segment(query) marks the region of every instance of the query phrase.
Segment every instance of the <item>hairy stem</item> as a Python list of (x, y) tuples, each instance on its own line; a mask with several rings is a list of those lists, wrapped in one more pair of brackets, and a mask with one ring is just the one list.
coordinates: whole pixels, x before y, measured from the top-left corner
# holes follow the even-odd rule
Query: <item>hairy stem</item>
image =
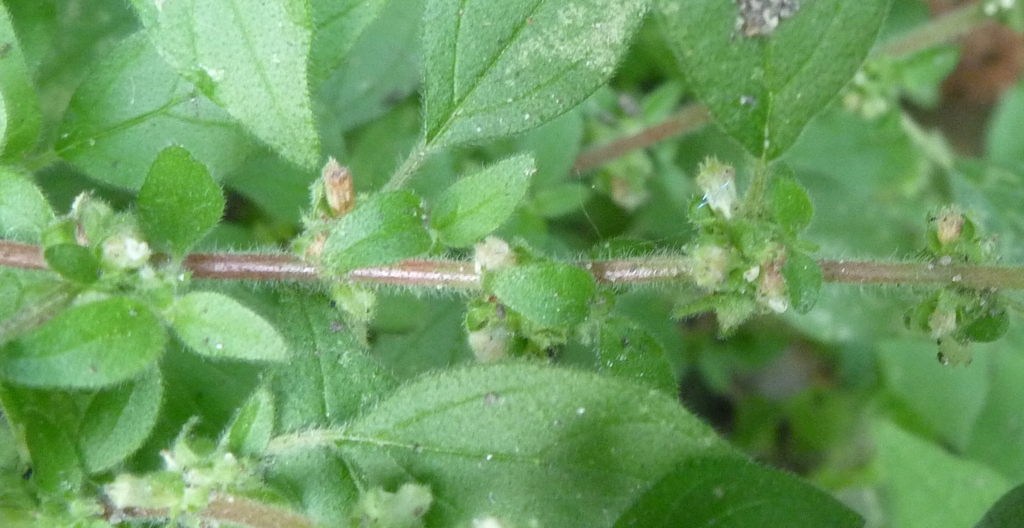
[[(578, 173), (593, 169), (635, 150), (646, 148), (654, 144), (697, 129), (711, 120), (711, 115), (703, 105), (693, 103), (683, 107), (680, 111), (661, 122), (638, 132), (612, 141), (584, 152), (577, 157), (572, 170)], [(930, 21), (926, 24), (874, 49), (871, 56), (905, 57), (932, 47), (956, 41), (986, 23), (994, 23), (983, 14), (980, 3), (975, 2), (952, 11)]]
[[(929, 285), (937, 286), (954, 285), (978, 289), (1024, 289), (1024, 267), (1000, 267), (936, 261), (930, 262), (884, 262), (819, 260), (825, 282), (871, 284)], [(198, 278), (228, 280), (291, 281), (323, 280), (316, 267), (288, 255), (262, 254), (201, 253), (186, 256), (182, 266)], [(352, 282), (413, 287), (476, 290), (480, 288), (480, 278), (471, 262), (454, 260), (431, 260), (409, 259), (391, 265), (360, 268), (349, 272), (345, 278)], [(691, 273), (686, 257), (678, 256), (575, 262), (577, 266), (589, 272), (599, 284), (639, 284), (687, 279)], [(47, 268), (38, 247), (14, 242), (0, 240), (0, 267), (7, 267), (42, 270)]]
[(385, 191), (392, 191), (400, 189), (405, 186), (426, 159), (430, 151), (425, 143), (422, 139), (411, 151), (405, 160), (392, 176), (384, 188)]
[[(310, 519), (297, 513), (245, 498), (222, 494), (213, 495), (206, 508), (196, 514), (205, 524), (215, 525), (223, 523), (250, 528), (313, 528), (316, 524)], [(170, 509), (127, 508), (111, 510), (107, 516), (109, 521), (144, 520), (167, 521), (172, 515)]]

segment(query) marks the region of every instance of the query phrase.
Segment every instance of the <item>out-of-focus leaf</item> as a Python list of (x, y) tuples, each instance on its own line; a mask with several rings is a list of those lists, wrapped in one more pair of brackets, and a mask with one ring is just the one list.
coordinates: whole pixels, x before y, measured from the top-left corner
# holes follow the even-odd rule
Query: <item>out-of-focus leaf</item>
[(304, 168), (312, 169), (319, 160), (319, 141), (314, 123), (306, 72), (312, 37), (310, 14), (305, 3), (288, 0), (272, 0), (243, 4), (235, 0), (191, 0), (155, 3), (148, 0), (132, 0), (149, 37), (164, 58), (184, 77), (194, 84), (208, 97), (224, 108), (255, 135), (287, 159)]
[(164, 60), (144, 35), (138, 34), (127, 39), (98, 64), (77, 88), (61, 127), (61, 137), (55, 147), (61, 156), (99, 181), (132, 189), (140, 187), (158, 154), (170, 145), (182, 146), (208, 169), (214, 179), (219, 180), (257, 150), (257, 142), (224, 110), (212, 102), (193, 85), (180, 77)]
[(76, 408), (71, 398), (67, 393), (56, 391), (44, 391), (0, 384), (0, 403), (4, 409), (6, 421), (13, 426), (19, 443), (29, 454), (32, 471), (32, 482), (40, 491), (53, 497), (64, 498), (78, 490), (84, 478), (85, 474), (73, 435), (80, 411)]
[(753, 34), (745, 27), (738, 27), (738, 8), (742, 5), (752, 12), (756, 10), (754, 2), (733, 3), (716, 0), (698, 0), (684, 3), (673, 0), (661, 0), (655, 3), (657, 16), (666, 39), (697, 98), (707, 106), (721, 126), (755, 156), (774, 159), (790, 147), (813, 116), (822, 110), (854, 75), (874, 43), (889, 6), (889, 0), (869, 0), (854, 2), (839, 0), (822, 0), (789, 3), (794, 12), (789, 18), (783, 18), (780, 3), (771, 3), (751, 15), (756, 18), (774, 19), (777, 29), (766, 24)]
[(309, 57), (308, 72), (311, 86), (317, 87), (327, 79), (348, 57), (350, 51), (363, 33), (370, 25), (387, 3), (387, 0), (312, 0), (308, 2), (312, 24), (312, 42)]
[(1011, 486), (1007, 480), (993, 470), (980, 464), (959, 458), (934, 445), (906, 432), (888, 421), (878, 421), (871, 427), (876, 451), (875, 470), (879, 477), (882, 496), (890, 525), (911, 528), (956, 528), (975, 525), (985, 513)]
[(503, 2), (484, 0), (427, 0), (424, 17), (424, 50), (425, 136), (428, 144), (438, 147), (449, 146), (508, 136), (537, 127), (579, 104), (610, 77), (646, 11), (646, 2), (639, 0), (518, 0)]
[(1012, 528), (1024, 525), (1024, 483), (1014, 488), (1002, 496), (985, 515), (981, 521), (974, 528)]

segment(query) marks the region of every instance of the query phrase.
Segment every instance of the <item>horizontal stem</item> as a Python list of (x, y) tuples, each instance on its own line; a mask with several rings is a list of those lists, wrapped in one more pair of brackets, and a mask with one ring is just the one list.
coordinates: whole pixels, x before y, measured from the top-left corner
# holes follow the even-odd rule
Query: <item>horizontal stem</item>
[(611, 160), (616, 159), (634, 150), (638, 150), (688, 131), (693, 130), (705, 124), (711, 120), (711, 116), (707, 108), (702, 105), (694, 103), (686, 106), (665, 120), (631, 135), (620, 138), (582, 153), (576, 159), (572, 168), (573, 172), (583, 172), (600, 166)]
[[(214, 525), (221, 523), (251, 528), (313, 528), (316, 524), (310, 519), (297, 513), (249, 499), (222, 494), (214, 494), (206, 508), (194, 514), (207, 523)], [(172, 510), (165, 508), (126, 508), (110, 511), (107, 515), (107, 520), (121, 522), (127, 520), (166, 520), (172, 516)]]
[[(928, 285), (956, 285), (978, 289), (1024, 289), (1024, 268), (947, 263), (940, 259), (932, 262), (885, 262), (820, 260), (824, 281), (836, 283)], [(199, 253), (186, 256), (182, 265), (197, 278), (228, 280), (290, 281), (325, 280), (314, 266), (288, 255), (267, 254)], [(442, 287), (470, 290), (480, 289), (480, 277), (470, 261), (409, 259), (391, 265), (360, 268), (347, 273), (345, 279), (358, 283), (434, 288)], [(580, 261), (573, 264), (590, 273), (599, 284), (637, 284), (687, 279), (691, 273), (684, 257), (652, 257), (614, 260)], [(47, 269), (38, 246), (0, 240), (0, 267), (31, 269)]]

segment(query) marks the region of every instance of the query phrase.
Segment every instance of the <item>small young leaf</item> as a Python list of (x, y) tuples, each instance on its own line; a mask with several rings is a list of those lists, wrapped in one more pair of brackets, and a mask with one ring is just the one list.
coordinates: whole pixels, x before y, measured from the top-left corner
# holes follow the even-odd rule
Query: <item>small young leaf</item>
[(494, 517), (503, 526), (528, 526), (531, 519), (543, 526), (607, 526), (677, 463), (691, 457), (705, 455), (739, 456), (706, 425), (686, 411), (674, 398), (616, 379), (579, 371), (535, 365), (505, 363), (445, 371), (423, 377), (399, 389), (365, 415), (349, 423), (337, 447), (355, 474), (356, 480), (370, 486), (407, 482), (411, 476), (431, 487), (436, 501), (429, 514), (431, 526), (469, 526), (473, 518)]
[(289, 358), (288, 347), (278, 332), (263, 318), (230, 297), (215, 292), (192, 292), (178, 299), (166, 314), (179, 338), (194, 352), (211, 358), (236, 359), (252, 361), (283, 361)]
[(823, 280), (821, 271), (816, 261), (807, 255), (790, 249), (787, 255), (782, 271), (791, 305), (796, 312), (801, 314), (809, 312), (816, 302)]
[(490, 288), (503, 304), (518, 312), (528, 319), (540, 325), (556, 327), (566, 327), (575, 325), (583, 321), (588, 313), (589, 303), (596, 290), (593, 278), (585, 271), (570, 265), (558, 263), (535, 263), (517, 266), (496, 271), (490, 280)]
[(865, 522), (860, 516), (826, 493), (788, 473), (771, 469), (734, 457), (711, 456), (687, 459), (649, 488), (615, 524), (616, 528), (639, 526), (647, 528), (669, 528), (715, 526), (755, 526), (765, 528), (793, 528), (819, 526), (860, 528)]
[(41, 116), (38, 102), (30, 74), (12, 23), (11, 17), (4, 5), (0, 3), (0, 159), (15, 159), (35, 146), (41, 122)]
[(684, 3), (674, 0), (656, 0), (655, 5), (662, 32), (697, 98), (706, 105), (720, 125), (754, 156), (774, 159), (789, 148), (811, 118), (824, 108), (857, 71), (874, 42), (887, 12), (889, 0), (820, 0), (799, 3), (799, 10), (789, 18), (781, 20), (776, 16), (777, 28), (767, 34), (745, 37), (737, 27), (738, 3), (719, 0), (696, 0)]
[(340, 274), (361, 267), (393, 263), (399, 260), (416, 256), (428, 250), (431, 244), (430, 236), (423, 225), (423, 213), (418, 196), (404, 191), (395, 191), (376, 195), (358, 204), (356, 208), (340, 219), (332, 229), (324, 245), (321, 256), (322, 261), (331, 272)]
[(610, 77), (645, 12), (646, 2), (642, 0), (520, 0), (501, 2), (489, 0), (427, 0), (424, 17), (425, 135), (428, 144), (438, 147), (462, 144), (515, 134), (539, 126), (579, 104)]
[(210, 177), (204, 166), (193, 159), (188, 151), (180, 147), (167, 147), (156, 158), (140, 191), (137, 203), (139, 223), (149, 243), (159, 249), (168, 249), (177, 256), (181, 256), (208, 231), (218, 223), (224, 210), (225, 201), (218, 186)]
[(0, 377), (14, 383), (39, 387), (87, 388), (104, 387), (132, 378), (158, 358), (166, 343), (165, 331), (151, 311), (136, 301), (123, 297), (114, 297), (74, 307), (57, 315), (33, 331), (5, 344), (0, 350)]
[(89, 248), (71, 243), (64, 243), (50, 246), (44, 250), (44, 257), (48, 266), (66, 279), (83, 284), (89, 284), (96, 281), (100, 274), (100, 265), (99, 261)]
[(223, 109), (212, 102), (193, 85), (181, 78), (163, 58), (142, 32), (127, 38), (106, 56), (77, 87), (66, 114), (55, 149), (62, 157), (98, 180), (120, 187), (138, 189), (158, 154), (169, 145), (181, 145), (209, 170), (213, 178), (219, 181), (258, 149), (259, 143)]
[(438, 199), (432, 208), (431, 226), (438, 231), (443, 242), (451, 247), (462, 247), (472, 245), (499, 227), (508, 219), (528, 190), (531, 176), (535, 171), (533, 160), (530, 155), (518, 155), (490, 166), (477, 173), (463, 178), (448, 188)]
[(265, 387), (260, 386), (239, 410), (223, 435), (221, 442), (227, 451), (235, 454), (249, 456), (257, 456), (264, 450), (272, 435), (275, 423), (275, 411), (273, 394)]
[(38, 241), (40, 233), (54, 217), (53, 211), (41, 192), (26, 178), (11, 169), (0, 166), (0, 237), (33, 242)]
[(225, 109), (258, 137), (287, 159), (307, 169), (313, 168), (319, 160), (319, 147), (307, 82), (306, 69), (311, 42), (311, 26), (308, 9), (303, 3), (289, 0), (271, 0), (241, 4), (235, 0), (190, 0), (154, 3), (150, 0), (131, 0), (150, 39), (168, 62), (184, 77), (194, 84), (207, 96)]
[(78, 443), (85, 469), (92, 474), (112, 468), (137, 450), (147, 438), (156, 422), (161, 405), (163, 389), (158, 369), (151, 369), (137, 379), (123, 385), (100, 392), (94, 396), (83, 413), (78, 438)]
[(773, 176), (773, 185), (771, 197), (771, 206), (775, 219), (786, 234), (790, 237), (795, 238), (809, 225), (813, 214), (813, 207), (806, 193), (793, 176), (791, 168), (784, 167)]
[(981, 316), (965, 324), (961, 327), (957, 329), (957, 336), (962, 337), (970, 341), (979, 342), (990, 342), (998, 340), (1007, 333), (1010, 325), (1008, 313), (1005, 309), (995, 309), (987, 312)]
[(677, 385), (661, 345), (646, 330), (623, 317), (610, 317), (600, 324), (596, 363), (598, 371), (644, 383), (667, 394), (673, 395), (677, 394)]

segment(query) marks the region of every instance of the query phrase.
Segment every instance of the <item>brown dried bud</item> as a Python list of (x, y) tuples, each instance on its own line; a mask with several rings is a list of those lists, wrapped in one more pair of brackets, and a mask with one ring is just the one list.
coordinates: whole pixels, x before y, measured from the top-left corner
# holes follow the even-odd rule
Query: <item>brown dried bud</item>
[(332, 156), (323, 168), (321, 173), (327, 202), (334, 217), (342, 217), (355, 206), (355, 200), (351, 175), (348, 169), (340, 165)]

